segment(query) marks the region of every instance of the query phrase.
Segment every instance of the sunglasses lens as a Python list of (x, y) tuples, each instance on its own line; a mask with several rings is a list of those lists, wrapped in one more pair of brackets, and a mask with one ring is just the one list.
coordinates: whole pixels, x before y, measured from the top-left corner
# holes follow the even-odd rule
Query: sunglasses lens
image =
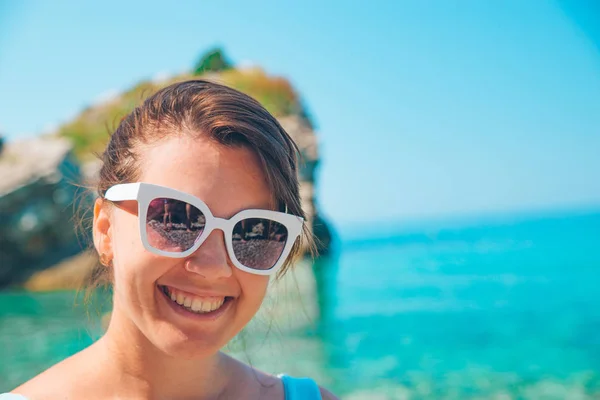
[(241, 221), (236, 224), (233, 231), (233, 248), (235, 256), (240, 263), (249, 268), (260, 270), (269, 270), (276, 264), (282, 253), (287, 242), (288, 234), (287, 228), (278, 222), (267, 219), (257, 218), (249, 218)]
[(150, 202), (147, 212), (146, 223), (146, 231), (149, 244), (154, 248), (163, 251), (176, 253), (183, 252), (191, 248), (204, 231), (205, 221), (205, 216), (198, 208), (186, 202), (179, 200), (167, 198), (156, 198)]

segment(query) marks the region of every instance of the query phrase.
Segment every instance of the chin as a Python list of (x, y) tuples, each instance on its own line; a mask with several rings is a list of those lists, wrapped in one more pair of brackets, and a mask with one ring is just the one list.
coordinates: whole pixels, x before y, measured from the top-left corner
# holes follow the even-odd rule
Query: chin
[(220, 330), (202, 329), (198, 326), (179, 326), (167, 321), (157, 321), (149, 325), (146, 334), (147, 339), (158, 349), (163, 353), (171, 357), (182, 359), (199, 359), (213, 356), (221, 350), (234, 335), (229, 332), (221, 332)]
[(165, 322), (160, 322), (155, 328), (150, 330), (146, 336), (148, 340), (155, 347), (163, 353), (174, 358), (187, 359), (193, 359), (204, 358), (212, 356), (219, 352), (226, 344), (223, 335), (220, 335), (215, 332), (186, 332), (177, 327)]

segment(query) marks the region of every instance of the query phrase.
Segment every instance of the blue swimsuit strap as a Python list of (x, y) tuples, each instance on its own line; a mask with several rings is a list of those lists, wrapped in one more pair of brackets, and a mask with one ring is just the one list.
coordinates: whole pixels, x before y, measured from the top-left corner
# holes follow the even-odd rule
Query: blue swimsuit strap
[(285, 400), (322, 400), (319, 388), (315, 381), (309, 378), (295, 378), (285, 375), (280, 375), (284, 386)]

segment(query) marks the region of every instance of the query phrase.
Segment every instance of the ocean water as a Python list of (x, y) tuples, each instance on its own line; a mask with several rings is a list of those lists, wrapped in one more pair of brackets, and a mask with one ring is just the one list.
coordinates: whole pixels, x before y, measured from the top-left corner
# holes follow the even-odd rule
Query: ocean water
[[(435, 224), (355, 227), (342, 232), (336, 254), (315, 264), (316, 294), (304, 297), (295, 307), (300, 308), (314, 303), (320, 308), (317, 316), (307, 312), (308, 323), (291, 329), (276, 329), (269, 322), (267, 336), (255, 334), (244, 345), (241, 354), (255, 365), (269, 371), (311, 376), (345, 399), (600, 399), (600, 211), (556, 215), (505, 217), (479, 221), (457, 221)], [(84, 308), (74, 304), (73, 292), (38, 294), (7, 292), (0, 294), (0, 393), (88, 344), (99, 334), (98, 312), (87, 316)]]

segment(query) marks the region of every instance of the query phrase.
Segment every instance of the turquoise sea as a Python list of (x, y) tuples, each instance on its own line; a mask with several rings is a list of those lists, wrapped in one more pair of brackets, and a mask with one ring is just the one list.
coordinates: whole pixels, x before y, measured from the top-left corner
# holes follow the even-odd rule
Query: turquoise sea
[[(366, 224), (341, 230), (337, 250), (329, 259), (319, 261), (313, 266), (317, 280), (318, 298), (301, 300), (305, 305), (312, 302), (320, 306), (320, 316), (311, 324), (292, 329), (270, 329), (267, 339), (279, 356), (273, 357), (253, 344), (245, 352), (255, 365), (273, 372), (282, 371), (313, 376), (345, 399), (600, 399), (600, 211), (556, 214), (503, 216), (491, 218), (404, 224)], [(8, 389), (91, 342), (98, 331), (98, 314), (93, 312), (88, 317), (84, 308), (74, 304), (74, 294), (70, 292), (31, 294), (4, 291), (0, 296), (0, 392)]]

